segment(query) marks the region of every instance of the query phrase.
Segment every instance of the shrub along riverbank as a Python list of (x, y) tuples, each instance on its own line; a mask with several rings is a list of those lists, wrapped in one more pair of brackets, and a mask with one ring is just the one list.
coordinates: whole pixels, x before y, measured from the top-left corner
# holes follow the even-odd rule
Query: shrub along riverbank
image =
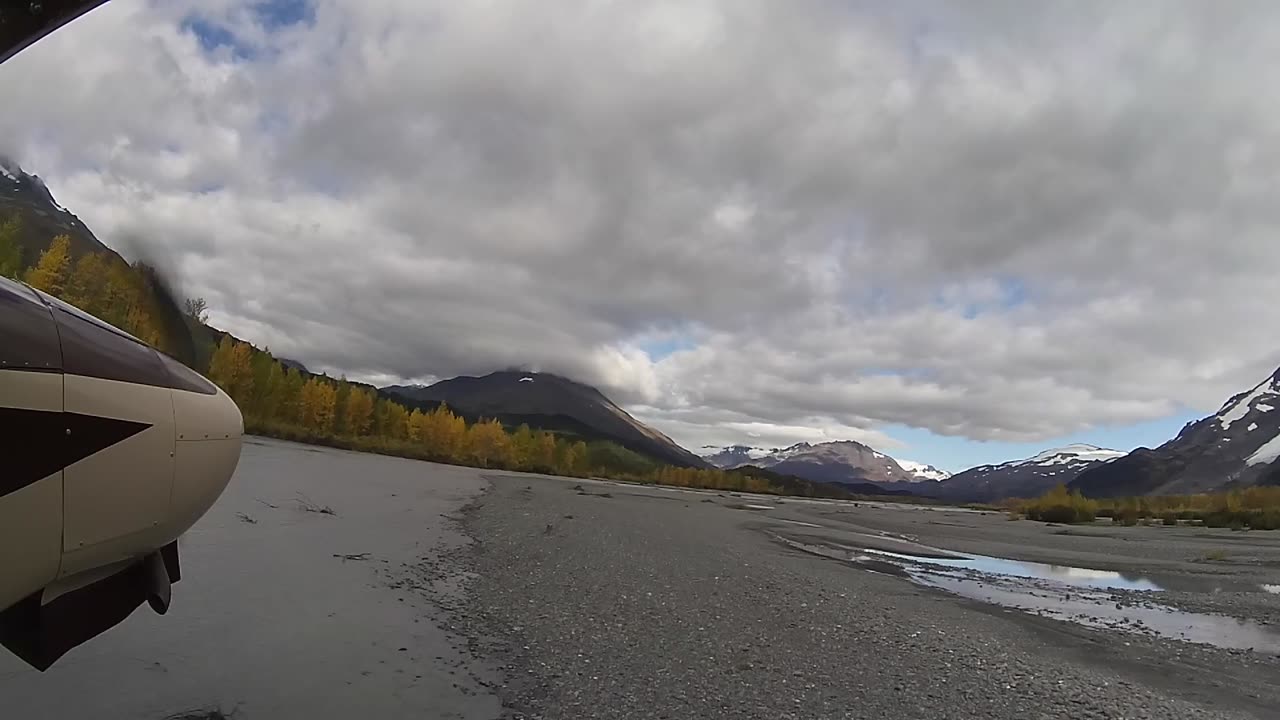
[(1181, 521), (1202, 524), (1208, 527), (1227, 527), (1238, 529), (1271, 530), (1280, 529), (1280, 487), (1256, 487), (1217, 493), (1147, 497), (1132, 497), (1101, 499), (1089, 499), (1060, 485), (1044, 495), (1030, 500), (1012, 499), (1003, 503), (1011, 512), (1033, 520), (1061, 523), (1087, 523), (1099, 518), (1110, 518), (1114, 524), (1129, 525), (1158, 523), (1171, 526)]

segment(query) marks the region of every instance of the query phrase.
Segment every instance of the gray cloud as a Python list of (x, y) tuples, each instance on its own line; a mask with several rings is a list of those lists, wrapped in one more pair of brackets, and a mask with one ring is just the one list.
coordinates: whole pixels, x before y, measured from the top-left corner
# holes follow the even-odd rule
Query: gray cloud
[[(115, 0), (0, 67), (0, 137), (106, 240), (142, 235), (173, 253), (188, 291), (209, 298), (215, 321), (282, 354), (358, 378), (424, 378), (524, 364), (598, 382), (686, 444), (755, 433), (765, 445), (825, 433), (893, 444), (880, 428), (894, 422), (976, 439), (1039, 440), (1095, 426), (1161, 418), (1183, 405), (1206, 410), (1280, 364), (1280, 286), (1276, 285), (1280, 106), (1260, 71), (1280, 59), (1272, 37), (1280, 12), (1268, 3), (983, 3), (769, 2), (750, 0), (636, 3), (428, 2), (317, 3), (306, 22), (269, 31), (244, 3), (155, 3)], [(194, 17), (226, 27), (239, 47), (204, 48), (187, 21)]]

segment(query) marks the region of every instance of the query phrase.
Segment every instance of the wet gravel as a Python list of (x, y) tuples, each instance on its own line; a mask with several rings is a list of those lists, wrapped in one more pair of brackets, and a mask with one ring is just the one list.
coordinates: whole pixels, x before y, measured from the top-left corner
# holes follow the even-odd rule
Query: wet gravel
[(511, 718), (1276, 718), (1278, 669), (1273, 659), (1082, 626), (992, 607), (919, 587), (902, 578), (871, 572), (797, 551), (771, 539), (774, 520), (730, 506), (731, 498), (571, 483), (518, 476), (491, 477), (492, 488), (465, 512), (464, 528), (476, 541), (465, 553), (435, 562), (471, 570), (463, 598), (446, 609), (454, 626), (506, 676), (495, 688)]

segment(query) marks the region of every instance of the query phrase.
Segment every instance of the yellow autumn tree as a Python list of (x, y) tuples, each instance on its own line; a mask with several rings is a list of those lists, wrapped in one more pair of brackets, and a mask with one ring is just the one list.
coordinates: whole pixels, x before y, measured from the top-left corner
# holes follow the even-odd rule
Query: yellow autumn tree
[(25, 280), (30, 286), (60, 298), (65, 290), (71, 264), (70, 237), (66, 235), (59, 235), (52, 240), (48, 249), (42, 252), (37, 263), (27, 274)]
[(86, 253), (78, 259), (72, 267), (67, 280), (63, 299), (91, 314), (98, 315), (102, 312), (103, 302), (106, 298), (107, 272), (108, 271), (106, 258), (100, 253)]
[(536, 436), (527, 424), (522, 423), (511, 436), (513, 466), (520, 469), (526, 469), (530, 467), (532, 458), (536, 451)]
[(451, 412), (445, 405), (441, 405), (425, 415), (424, 441), (429, 451), (436, 457), (454, 462), (463, 462), (467, 451), (466, 447), (468, 431), (465, 421)]
[(405, 422), (407, 438), (415, 442), (422, 444), (426, 444), (426, 440), (428, 436), (426, 415), (417, 409), (415, 409), (407, 415)]
[(371, 428), (374, 399), (372, 393), (361, 389), (353, 388), (347, 402), (345, 410), (345, 427), (348, 434), (357, 437), (367, 435)]
[(329, 383), (316, 378), (310, 378), (302, 388), (301, 399), (301, 406), (302, 424), (309, 429), (326, 434), (332, 430), (333, 426), (336, 397), (336, 389)]
[(512, 454), (511, 438), (498, 420), (489, 420), (473, 424), (466, 434), (466, 460), (481, 467), (507, 467), (511, 464)]
[(535, 443), (528, 460), (529, 469), (541, 472), (550, 472), (554, 470), (556, 458), (557, 442), (554, 435), (545, 431), (538, 431), (535, 435)]
[(137, 294), (137, 286), (133, 269), (128, 264), (118, 261), (108, 262), (106, 283), (104, 287), (100, 317), (118, 327), (124, 327), (128, 316), (138, 301)]
[(405, 407), (395, 402), (388, 403), (386, 414), (386, 435), (393, 440), (404, 440), (408, 438), (408, 423), (409, 413)]
[(253, 398), (254, 388), (254, 375), (252, 363), (252, 348), (246, 343), (239, 343), (232, 340), (230, 336), (224, 336), (211, 358), (209, 374), (210, 379), (216, 383), (241, 407), (250, 407)]

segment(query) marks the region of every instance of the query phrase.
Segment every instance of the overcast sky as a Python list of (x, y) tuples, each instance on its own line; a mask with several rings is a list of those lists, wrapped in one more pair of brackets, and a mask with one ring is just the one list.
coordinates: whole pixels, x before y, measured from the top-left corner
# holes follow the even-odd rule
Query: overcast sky
[(899, 456), (956, 470), (1076, 439), (1121, 448), (1160, 442), (1280, 366), (1280, 99), (1268, 70), (1280, 66), (1280, 6), (1272, 2), (870, 2), (801, 0), (361, 1), (113, 0), (0, 66), (0, 150), (36, 174), (110, 246), (135, 240), (166, 249), (187, 294), (207, 297), (213, 323), (315, 369), (385, 384), (526, 366), (593, 383), (685, 446), (855, 438)]

